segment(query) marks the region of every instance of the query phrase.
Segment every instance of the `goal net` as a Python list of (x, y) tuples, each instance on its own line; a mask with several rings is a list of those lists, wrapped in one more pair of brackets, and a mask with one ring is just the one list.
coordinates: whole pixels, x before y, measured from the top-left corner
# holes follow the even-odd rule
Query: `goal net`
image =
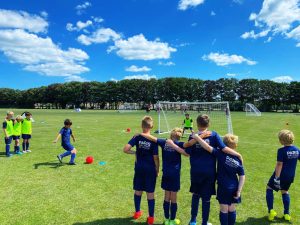
[(257, 107), (250, 103), (246, 103), (245, 110), (246, 112), (246, 116), (261, 116), (261, 112), (257, 109)]
[(193, 121), (193, 130), (197, 130), (197, 125), (196, 120), (199, 115), (203, 114), (207, 114), (210, 118), (210, 130), (214, 130), (220, 134), (224, 135), (228, 133), (233, 133), (231, 117), (229, 106), (229, 102), (164, 102), (157, 102), (156, 109), (158, 113), (158, 128), (157, 133), (161, 134), (168, 133), (175, 127), (183, 127), (183, 122), (185, 118), (185, 114), (188, 113)]
[(125, 112), (130, 112), (138, 110), (138, 104), (136, 103), (123, 103), (119, 105), (118, 108), (118, 112), (122, 113)]

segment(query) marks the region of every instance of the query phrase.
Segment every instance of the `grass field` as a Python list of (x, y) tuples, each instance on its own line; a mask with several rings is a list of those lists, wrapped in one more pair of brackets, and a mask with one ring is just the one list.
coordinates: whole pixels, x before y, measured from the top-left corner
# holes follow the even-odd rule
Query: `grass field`
[[(54, 224), (75, 225), (122, 225), (137, 224), (131, 221), (131, 215), (134, 210), (132, 184), (134, 161), (134, 156), (123, 154), (122, 149), (134, 133), (139, 132), (140, 121), (145, 112), (119, 114), (113, 111), (84, 111), (80, 113), (75, 113), (70, 110), (31, 110), (36, 121), (33, 125), (33, 137), (30, 148), (32, 153), (6, 158), (2, 153), (0, 159), (0, 224), (25, 225), (29, 224), (40, 225)], [(266, 219), (265, 186), (275, 167), (277, 149), (280, 146), (277, 139), (277, 132), (289, 123), (289, 128), (296, 134), (296, 144), (300, 145), (300, 134), (299, 117), (292, 114), (265, 114), (261, 117), (246, 117), (244, 113), (232, 113), (233, 126), (235, 133), (240, 137), (239, 150), (243, 155), (246, 171), (246, 184), (242, 194), (243, 203), (238, 206), (237, 225), (262, 225), (269, 224)], [(78, 141), (73, 145), (78, 149), (77, 166), (59, 165), (55, 156), (63, 151), (59, 144), (51, 144), (66, 118), (70, 118), (73, 122), (72, 130)], [(189, 191), (189, 158), (183, 158), (181, 188), (178, 201), (179, 205), (178, 216), (184, 225), (189, 223), (191, 195)], [(300, 196), (297, 191), (300, 186), (300, 172), (298, 167), (295, 182), (291, 188), (291, 214), (293, 218), (293, 224), (300, 225)], [(160, 177), (158, 177), (156, 193), (156, 224), (161, 224), (163, 220), (162, 204), (163, 200), (163, 193), (160, 187)], [(214, 225), (219, 224), (218, 215), (218, 202), (213, 197), (210, 220)], [(282, 216), (282, 208), (281, 197), (278, 193), (275, 197), (275, 208)], [(89, 155), (94, 156), (96, 162), (91, 165), (84, 164), (85, 157)], [(147, 212), (146, 196), (143, 196), (142, 207), (143, 211)], [(1, 153), (4, 152), (3, 134), (1, 134)], [(145, 224), (146, 212), (138, 223)], [(131, 133), (123, 132), (128, 126), (132, 129)], [(16, 116), (25, 110), (14, 110)], [(107, 165), (99, 166), (99, 161), (105, 161)], [(2, 109), (0, 113), (4, 118), (6, 110)], [(280, 224), (284, 221), (279, 219), (274, 225)], [(150, 114), (157, 120), (155, 112)], [(65, 158), (66, 164), (69, 159)]]

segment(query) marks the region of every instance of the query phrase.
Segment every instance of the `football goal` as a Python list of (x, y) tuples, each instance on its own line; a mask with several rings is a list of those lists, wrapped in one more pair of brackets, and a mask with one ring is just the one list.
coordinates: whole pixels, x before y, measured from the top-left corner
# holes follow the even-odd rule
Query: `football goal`
[(118, 112), (123, 113), (127, 112), (131, 112), (135, 111), (139, 109), (138, 106), (138, 104), (136, 103), (123, 103), (119, 105), (118, 108)]
[(214, 130), (220, 134), (220, 135), (224, 135), (228, 133), (233, 133), (232, 123), (231, 118), (229, 104), (228, 102), (170, 102), (162, 101), (157, 103), (156, 108), (158, 115), (158, 128), (157, 133), (161, 134), (168, 133), (175, 127), (183, 127), (183, 122), (185, 118), (185, 114), (188, 113), (193, 121), (193, 129), (197, 131), (197, 125), (196, 120), (199, 115), (203, 114), (207, 114), (210, 118), (210, 130)]
[(256, 106), (250, 103), (246, 103), (245, 109), (246, 113), (246, 116), (261, 116), (261, 112), (258, 110)]

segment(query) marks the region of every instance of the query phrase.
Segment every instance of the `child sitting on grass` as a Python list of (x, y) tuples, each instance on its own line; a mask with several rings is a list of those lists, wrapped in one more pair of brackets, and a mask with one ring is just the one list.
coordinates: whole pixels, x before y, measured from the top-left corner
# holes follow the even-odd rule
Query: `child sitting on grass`
[[(221, 225), (234, 225), (236, 220), (236, 204), (241, 202), (241, 194), (242, 190), (245, 180), (244, 169), (242, 163), (238, 157), (231, 155), (227, 154), (220, 150), (212, 147), (204, 140), (196, 134), (192, 137), (197, 140), (203, 148), (212, 154), (217, 158), (217, 181), (218, 185), (217, 192), (217, 199), (220, 205), (220, 210), (219, 217)], [(233, 150), (236, 150), (238, 142), (238, 137), (232, 134), (228, 134), (224, 137), (223, 141), (225, 145)]]
[(70, 119), (66, 119), (64, 122), (64, 126), (60, 131), (56, 138), (53, 142), (56, 143), (61, 136), (62, 141), (61, 143), (62, 147), (66, 150), (65, 152), (57, 156), (58, 159), (60, 163), (62, 163), (62, 159), (67, 156), (71, 155), (71, 159), (70, 160), (69, 165), (76, 165), (75, 163), (75, 159), (77, 152), (77, 151), (71, 143), (70, 140), (70, 135), (75, 143), (75, 138), (71, 130), (72, 122)]
[(277, 215), (276, 211), (273, 208), (274, 197), (273, 193), (274, 189), (277, 193), (280, 190), (282, 194), (282, 200), (284, 207), (284, 214), (283, 219), (290, 222), (291, 218), (289, 209), (290, 203), (290, 197), (288, 191), (290, 187), (294, 180), (296, 170), (297, 162), (300, 158), (300, 153), (298, 148), (293, 145), (294, 139), (294, 135), (292, 131), (286, 130), (281, 130), (278, 135), (279, 141), (284, 147), (278, 149), (277, 156), (277, 161), (275, 170), (269, 181), (267, 185), (266, 194), (266, 198), (268, 209), (269, 215), (268, 217), (269, 221), (273, 221)]

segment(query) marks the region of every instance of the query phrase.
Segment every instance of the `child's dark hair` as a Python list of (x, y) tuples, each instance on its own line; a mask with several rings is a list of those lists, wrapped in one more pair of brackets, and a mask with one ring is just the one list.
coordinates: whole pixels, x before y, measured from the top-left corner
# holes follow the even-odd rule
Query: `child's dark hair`
[(208, 115), (204, 114), (203, 115), (199, 115), (197, 118), (197, 125), (201, 127), (208, 127), (210, 122), (210, 119)]
[(25, 116), (30, 116), (33, 115), (29, 112), (25, 112)]
[(72, 125), (72, 121), (70, 119), (66, 119), (64, 122), (64, 124), (65, 126)]

